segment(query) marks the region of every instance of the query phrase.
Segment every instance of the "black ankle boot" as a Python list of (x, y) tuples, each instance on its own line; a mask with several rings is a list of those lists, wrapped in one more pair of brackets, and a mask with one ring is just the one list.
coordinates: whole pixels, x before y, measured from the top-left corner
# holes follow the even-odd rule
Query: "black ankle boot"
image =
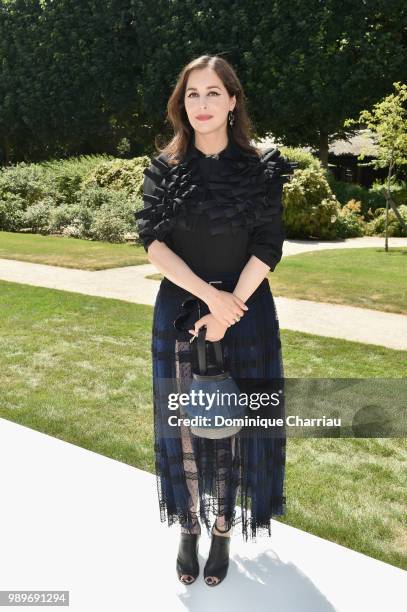
[[(182, 584), (189, 585), (195, 581), (199, 574), (198, 549), (200, 533), (193, 534), (187, 533), (181, 533), (180, 538), (179, 547), (176, 565), (177, 573), (178, 577)], [(193, 580), (182, 580), (180, 577), (184, 575), (192, 576)]]
[[(205, 583), (209, 586), (217, 586), (226, 577), (229, 565), (230, 542), (231, 538), (230, 536), (222, 536), (215, 534), (212, 529), (212, 534), (211, 545), (208, 558), (204, 570), (204, 575)], [(211, 583), (209, 583), (205, 580), (210, 576), (219, 579)], [(231, 530), (230, 529), (223, 531), (226, 533)], [(223, 530), (217, 528), (219, 532)]]

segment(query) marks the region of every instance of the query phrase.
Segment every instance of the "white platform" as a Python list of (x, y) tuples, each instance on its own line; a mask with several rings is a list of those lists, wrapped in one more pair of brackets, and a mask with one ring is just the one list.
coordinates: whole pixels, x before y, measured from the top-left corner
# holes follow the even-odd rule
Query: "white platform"
[(195, 584), (186, 587), (177, 581), (175, 566), (179, 529), (177, 524), (170, 528), (159, 520), (155, 477), (135, 468), (0, 418), (0, 590), (70, 590), (70, 610), (77, 612), (134, 612), (140, 610), (196, 611), (309, 612), (335, 611), (346, 612), (406, 611), (407, 572), (276, 521), (272, 525), (273, 538), (258, 538), (257, 543), (245, 543), (239, 533), (232, 538), (230, 571), (225, 582), (213, 589), (203, 583), (202, 573), (209, 546), (208, 536), (203, 532), (200, 549), (201, 574)]

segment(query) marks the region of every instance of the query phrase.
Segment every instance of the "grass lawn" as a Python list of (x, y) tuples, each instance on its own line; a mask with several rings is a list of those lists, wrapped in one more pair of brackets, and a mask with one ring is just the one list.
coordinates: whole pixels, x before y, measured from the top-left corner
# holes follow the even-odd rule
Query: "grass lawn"
[(30, 262), (86, 270), (97, 270), (149, 263), (143, 247), (129, 244), (116, 244), (107, 242), (86, 240), (67, 237), (50, 236), (37, 234), (17, 233), (0, 231), (0, 258), (13, 259)]
[[(359, 249), (335, 249), (305, 253), (284, 258), (273, 273), (268, 274), (274, 297), (278, 296), (351, 305), (390, 312), (407, 314), (407, 248), (391, 248), (387, 254), (382, 248), (369, 248)], [(143, 247), (127, 244), (114, 244), (106, 242), (96, 242), (70, 238), (6, 232), (0, 232), (0, 257), (80, 269), (96, 270), (149, 263)], [(155, 274), (150, 277), (158, 280), (163, 277), (159, 274)]]
[(277, 267), (274, 273), (269, 274), (273, 294), (292, 298), (305, 299), (319, 302), (323, 301), (339, 304), (345, 304), (390, 312), (407, 314), (407, 248), (390, 248), (387, 253), (381, 248), (330, 249), (305, 253), (284, 258)]
[[(150, 339), (153, 312), (151, 307), (114, 300), (0, 281), (1, 332), (0, 381), (2, 392), (0, 416), (153, 473), (154, 469)], [(333, 439), (289, 438), (287, 442), (287, 460), (286, 481), (287, 512), (281, 521), (407, 570), (406, 531), (407, 479), (406, 473), (407, 445), (403, 438)], [(404, 377), (407, 352), (284, 330), (282, 336), (286, 377), (387, 377), (389, 371), (394, 378)]]
[[(343, 304), (395, 313), (407, 314), (407, 248), (390, 248), (388, 253), (376, 248), (356, 248), (354, 249), (330, 249), (287, 256), (279, 264), (274, 272), (270, 272), (268, 276), (273, 295), (291, 298), (338, 304)], [(161, 280), (163, 276), (157, 273), (147, 277), (156, 280)]]

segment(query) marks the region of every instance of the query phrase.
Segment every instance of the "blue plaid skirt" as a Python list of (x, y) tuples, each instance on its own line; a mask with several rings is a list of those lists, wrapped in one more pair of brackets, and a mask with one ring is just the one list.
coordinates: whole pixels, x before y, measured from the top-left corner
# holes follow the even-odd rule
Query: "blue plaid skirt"
[[(189, 332), (176, 330), (173, 323), (182, 311), (182, 304), (185, 299), (195, 297), (165, 277), (161, 282), (154, 308), (152, 338), (155, 467), (161, 522), (168, 521), (169, 526), (177, 522), (189, 531), (198, 516), (210, 534), (211, 525), (210, 514), (224, 516), (226, 529), (232, 525), (241, 525), (242, 538), (255, 540), (257, 535), (271, 535), (271, 517), (285, 514), (286, 500), (284, 492), (286, 445), (285, 431), (277, 436), (264, 435), (262, 428), (243, 429), (229, 438), (215, 439), (196, 437), (185, 425), (168, 428), (168, 387), (179, 393), (187, 390), (196, 364), (196, 351)], [(239, 384), (240, 389), (251, 380), (263, 380), (284, 381), (283, 363), (278, 318), (268, 279), (264, 279), (246, 303), (249, 308), (238, 323), (230, 326), (221, 341), (224, 363), (232, 376)], [(232, 292), (240, 274), (224, 274), (211, 277), (199, 274), (206, 281), (223, 281), (216, 288)], [(197, 299), (201, 308), (195, 319), (209, 312), (205, 303)], [(284, 417), (284, 393), (281, 398), (279, 415)]]

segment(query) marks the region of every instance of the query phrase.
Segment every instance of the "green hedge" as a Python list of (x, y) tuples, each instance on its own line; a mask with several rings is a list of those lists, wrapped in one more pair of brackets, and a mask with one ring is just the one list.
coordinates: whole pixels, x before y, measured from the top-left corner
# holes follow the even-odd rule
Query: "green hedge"
[(331, 191), (323, 171), (310, 165), (308, 167), (295, 170), (292, 180), (284, 186), (284, 221), (288, 238), (295, 238), (306, 239), (311, 237), (325, 239), (332, 239), (336, 237), (335, 222), (339, 214), (340, 207), (336, 197)]
[[(57, 234), (93, 240), (123, 242), (131, 236), (138, 240), (134, 212), (142, 206), (143, 169), (151, 163), (149, 157), (144, 156), (126, 160), (104, 155), (98, 155), (49, 161), (37, 164), (20, 163), (14, 166), (2, 168), (0, 172), (0, 230), (11, 231), (28, 231), (45, 234)], [(369, 191), (357, 185), (349, 185), (333, 180), (331, 176), (311, 154), (300, 149), (281, 147), (281, 153), (298, 164), (290, 182), (285, 184), (283, 193), (284, 215), (287, 237), (305, 239), (309, 238), (330, 239), (370, 235), (384, 235), (384, 200), (381, 183), (376, 183)], [(402, 229), (392, 210), (389, 216), (389, 235), (402, 236)], [(406, 184), (393, 184), (392, 189), (396, 202), (406, 201)], [(405, 219), (406, 206), (401, 206), (400, 211)]]
[(27, 164), (23, 162), (11, 167), (3, 168), (0, 173), (0, 229), (8, 231), (28, 231), (45, 234), (58, 234), (81, 238), (114, 242), (124, 242), (129, 233), (136, 235), (134, 211), (141, 207), (143, 176), (143, 170), (151, 161), (145, 156), (127, 160), (105, 156), (85, 156), (63, 160), (55, 160), (39, 164)]

